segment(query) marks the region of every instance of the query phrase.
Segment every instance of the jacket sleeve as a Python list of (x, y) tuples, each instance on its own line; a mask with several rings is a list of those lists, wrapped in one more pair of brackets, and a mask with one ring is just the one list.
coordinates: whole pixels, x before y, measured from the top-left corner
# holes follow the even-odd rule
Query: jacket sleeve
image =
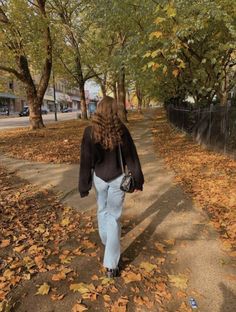
[(90, 190), (92, 187), (92, 147), (90, 135), (91, 130), (88, 126), (84, 131), (84, 132), (81, 144), (80, 159), (80, 164), (79, 181), (79, 185), (78, 187), (81, 197), (84, 197), (88, 195)]
[(134, 178), (135, 182), (136, 189), (141, 190), (143, 190), (144, 178), (140, 162), (134, 142), (128, 129), (124, 126), (124, 132), (122, 148), (122, 152), (124, 159), (129, 171), (131, 172)]

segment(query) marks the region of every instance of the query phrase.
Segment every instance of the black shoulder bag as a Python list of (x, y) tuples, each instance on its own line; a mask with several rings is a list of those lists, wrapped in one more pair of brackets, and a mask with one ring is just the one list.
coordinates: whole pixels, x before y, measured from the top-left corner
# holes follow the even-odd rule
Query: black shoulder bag
[(125, 192), (130, 193), (134, 192), (135, 188), (135, 182), (134, 177), (133, 177), (131, 172), (126, 173), (125, 171), (122, 157), (121, 148), (120, 144), (119, 143), (119, 155), (121, 167), (122, 168), (122, 172), (124, 175), (124, 176), (121, 182), (120, 189)]

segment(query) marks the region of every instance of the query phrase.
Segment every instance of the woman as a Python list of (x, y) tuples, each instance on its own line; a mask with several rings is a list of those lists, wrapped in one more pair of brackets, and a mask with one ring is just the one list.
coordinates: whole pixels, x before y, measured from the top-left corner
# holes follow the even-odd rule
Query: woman
[(96, 190), (98, 211), (97, 212), (99, 234), (102, 242), (105, 246), (104, 260), (103, 264), (106, 269), (106, 273), (108, 277), (115, 277), (119, 274), (118, 265), (120, 257), (120, 220), (125, 193), (120, 188), (123, 175), (120, 156), (120, 150), (122, 155), (123, 163), (133, 175), (135, 182), (135, 190), (142, 190), (144, 181), (143, 175), (135, 146), (128, 130), (118, 117), (117, 112), (117, 104), (113, 98), (106, 96), (99, 103), (95, 114), (92, 121), (92, 126), (87, 127), (84, 132), (81, 147), (79, 184), (79, 191), (82, 198), (88, 195), (93, 181)]

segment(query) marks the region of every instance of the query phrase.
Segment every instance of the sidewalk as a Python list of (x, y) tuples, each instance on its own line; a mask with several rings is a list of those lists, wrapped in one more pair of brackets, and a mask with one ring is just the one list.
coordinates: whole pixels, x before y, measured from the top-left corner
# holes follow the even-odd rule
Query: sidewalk
[[(220, 248), (220, 242), (217, 234), (210, 224), (207, 216), (202, 210), (194, 206), (190, 198), (185, 195), (180, 187), (173, 182), (173, 172), (167, 171), (161, 159), (156, 157), (153, 146), (151, 130), (151, 117), (146, 115), (145, 120), (138, 122), (131, 131), (139, 153), (145, 177), (145, 184), (143, 193), (127, 195), (123, 214), (124, 224), (122, 231), (122, 256), (124, 265), (136, 265), (145, 259), (158, 259), (164, 263), (164, 272), (170, 279), (172, 296), (167, 311), (188, 311), (188, 297), (195, 297), (199, 306), (199, 311), (206, 312), (213, 312), (236, 311), (236, 284), (234, 278), (234, 269), (231, 260)], [(90, 196), (84, 199), (80, 199), (77, 189), (78, 171), (78, 165), (64, 165), (42, 164), (16, 160), (0, 155), (0, 164), (17, 173), (22, 178), (45, 189), (51, 189), (58, 192), (63, 203), (81, 211), (91, 214), (91, 210), (95, 211), (95, 195), (93, 190)], [(126, 295), (126, 290), (122, 289), (120, 294)], [(160, 311), (153, 307), (150, 311)], [(131, 309), (127, 311), (137, 311)]]

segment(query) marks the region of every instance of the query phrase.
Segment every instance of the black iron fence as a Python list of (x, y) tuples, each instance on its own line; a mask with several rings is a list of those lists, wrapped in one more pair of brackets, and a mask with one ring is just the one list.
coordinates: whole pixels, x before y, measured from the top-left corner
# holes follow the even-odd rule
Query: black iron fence
[(200, 109), (178, 108), (173, 105), (168, 105), (166, 108), (169, 121), (177, 127), (194, 136), (199, 143), (204, 144), (213, 148), (230, 154), (236, 158), (236, 107), (225, 107), (213, 106), (209, 108)]

